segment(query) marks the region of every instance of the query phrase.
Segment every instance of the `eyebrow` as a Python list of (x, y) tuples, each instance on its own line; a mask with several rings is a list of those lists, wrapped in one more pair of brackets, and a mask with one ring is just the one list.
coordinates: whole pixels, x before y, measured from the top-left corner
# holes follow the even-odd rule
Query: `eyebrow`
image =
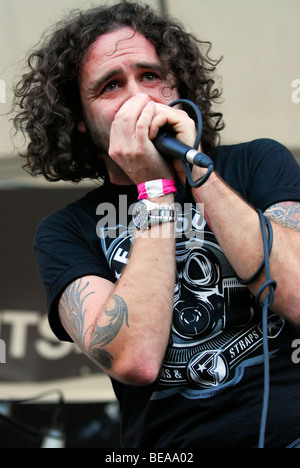
[[(117, 69), (113, 69), (98, 79), (91, 87), (91, 92), (95, 92), (111, 79), (115, 76), (119, 75), (123, 72), (122, 68), (115, 68)], [(142, 69), (150, 69), (158, 72), (164, 76), (165, 74), (164, 68), (160, 65), (152, 63), (142, 62), (144, 63), (140, 62), (135, 64), (131, 67), (133, 70)]]
[(100, 88), (107, 82), (115, 76), (120, 74), (121, 72), (122, 74), (122, 69), (120, 68), (116, 69), (114, 69), (109, 72), (101, 77), (94, 83), (92, 84), (91, 88), (92, 92), (95, 92)]

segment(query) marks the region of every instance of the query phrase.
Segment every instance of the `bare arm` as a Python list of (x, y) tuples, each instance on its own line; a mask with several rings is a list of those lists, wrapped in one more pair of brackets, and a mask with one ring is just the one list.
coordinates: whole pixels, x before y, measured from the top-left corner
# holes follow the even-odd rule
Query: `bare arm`
[[(123, 382), (138, 385), (146, 385), (156, 380), (164, 357), (170, 334), (173, 311), (175, 274), (176, 270), (174, 225), (168, 225), (170, 235), (164, 236), (158, 234), (165, 225), (152, 227), (145, 233), (137, 232), (131, 253), (130, 259), (118, 283), (114, 285), (100, 278), (90, 277), (76, 282), (66, 290), (60, 302), (59, 311), (61, 320), (69, 334), (85, 353), (113, 377)], [(173, 170), (157, 151), (149, 138), (155, 136), (159, 127), (167, 123), (174, 126), (187, 144), (195, 139), (195, 125), (185, 112), (154, 102), (147, 95), (139, 94), (124, 103), (117, 113), (111, 127), (109, 154), (111, 159), (105, 158), (111, 181), (120, 184), (120, 171), (136, 185), (142, 182), (159, 178), (171, 179), (175, 176)], [(174, 204), (174, 194), (169, 194), (151, 201), (162, 204)]]
[(289, 201), (287, 202), (283, 202), (275, 204), (266, 210), (265, 215), (271, 220), (272, 220), (278, 224), (297, 231), (300, 232), (300, 203), (296, 202)]
[[(83, 352), (112, 377), (128, 384), (143, 385), (151, 383), (157, 378), (169, 339), (173, 309), (175, 274), (175, 239), (173, 234), (165, 238), (153, 238), (149, 235), (151, 230), (152, 237), (162, 226), (155, 226), (145, 233), (138, 233), (131, 253), (130, 261), (116, 285), (104, 279), (92, 276), (79, 279), (70, 285), (63, 294), (59, 304), (60, 319), (64, 327)], [(174, 226), (169, 225), (172, 232)]]
[[(261, 230), (258, 216), (255, 210), (243, 200), (214, 173), (204, 186), (193, 191), (194, 196), (197, 201), (204, 203), (207, 218), (223, 250), (239, 277), (246, 279), (252, 276), (257, 269), (263, 258), (263, 252)], [(289, 203), (280, 203), (269, 208), (266, 213), (272, 223), (274, 234), (274, 241), (270, 261), (272, 279), (276, 279), (277, 285), (275, 300), (271, 309), (296, 324), (300, 326), (300, 231), (299, 227), (300, 215), (300, 203), (287, 202)], [(263, 272), (259, 279), (249, 286), (251, 292), (255, 295), (266, 278)]]

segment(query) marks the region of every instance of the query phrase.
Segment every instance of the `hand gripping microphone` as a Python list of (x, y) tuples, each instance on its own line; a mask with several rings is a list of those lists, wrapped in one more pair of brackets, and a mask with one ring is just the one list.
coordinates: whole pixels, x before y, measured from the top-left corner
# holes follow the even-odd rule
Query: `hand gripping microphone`
[[(193, 108), (197, 118), (197, 135), (194, 148), (191, 147), (178, 140), (175, 133), (167, 126), (162, 127), (159, 131), (158, 134), (152, 141), (158, 152), (167, 157), (181, 159), (184, 165), (187, 176), (187, 180), (191, 187), (198, 187), (204, 184), (214, 170), (214, 165), (211, 159), (205, 154), (198, 151), (198, 148), (200, 144), (202, 129), (202, 116), (200, 111), (194, 103), (188, 100), (180, 99), (168, 104), (172, 107), (178, 104), (186, 104)], [(196, 181), (193, 181), (191, 171), (189, 166), (190, 164), (199, 166), (200, 167), (208, 169), (206, 174), (201, 178)]]

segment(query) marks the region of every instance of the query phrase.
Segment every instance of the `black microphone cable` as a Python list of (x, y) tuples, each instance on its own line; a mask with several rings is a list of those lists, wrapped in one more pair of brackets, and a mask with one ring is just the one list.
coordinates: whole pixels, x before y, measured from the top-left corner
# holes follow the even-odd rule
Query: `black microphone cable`
[[(263, 399), (259, 435), (258, 448), (264, 448), (267, 419), (269, 403), (270, 383), (269, 349), (268, 344), (268, 312), (274, 301), (275, 297), (276, 281), (271, 278), (270, 265), (270, 258), (273, 242), (273, 228), (268, 218), (264, 216), (261, 210), (257, 209), (262, 233), (263, 246), (264, 252), (264, 258), (258, 269), (252, 277), (244, 281), (236, 275), (239, 282), (244, 285), (251, 284), (265, 269), (266, 281), (259, 289), (256, 296), (256, 303), (262, 310), (263, 349), (264, 363)], [(194, 164), (208, 169), (206, 174), (201, 178), (196, 181), (193, 181), (188, 159), (182, 158), (183, 151), (188, 151), (192, 149), (184, 145), (182, 152), (180, 146), (177, 155), (178, 140), (174, 144), (174, 136), (169, 128), (163, 129), (153, 141), (154, 145), (163, 155), (180, 158), (184, 165), (187, 176), (187, 181), (190, 186), (196, 188), (201, 186), (207, 181), (214, 169), (214, 164), (210, 158), (206, 155), (198, 152), (202, 131), (202, 116), (198, 107), (191, 101), (184, 99), (179, 99), (169, 104), (170, 107), (180, 104), (185, 104), (192, 107), (196, 115), (197, 121), (197, 134), (194, 146), (197, 154), (193, 154), (190, 160)], [(268, 292), (263, 302), (261, 304), (261, 296), (267, 288)]]
[[(265, 270), (266, 280), (259, 289), (256, 296), (256, 303), (262, 310), (263, 349), (264, 369), (263, 400), (260, 425), (258, 448), (264, 448), (265, 444), (265, 436), (269, 403), (270, 385), (270, 372), (269, 357), (268, 334), (268, 312), (274, 301), (275, 297), (275, 290), (277, 285), (275, 280), (271, 278), (270, 265), (270, 256), (273, 244), (273, 229), (271, 223), (267, 217), (263, 215), (261, 210), (257, 209), (262, 233), (264, 254), (264, 258), (260, 266), (251, 278), (243, 280), (236, 275), (239, 282), (244, 285), (247, 285), (251, 283)], [(268, 289), (268, 292), (263, 302), (261, 302), (261, 297), (263, 292)]]
[[(268, 218), (264, 216), (260, 210), (257, 211), (259, 215), (262, 232), (264, 251), (266, 282), (262, 285), (257, 293), (256, 299), (257, 303), (262, 309), (263, 339), (264, 370), (264, 382), (263, 405), (262, 409), (260, 430), (259, 443), (258, 448), (264, 448), (265, 442), (265, 435), (269, 402), (270, 384), (269, 354), (268, 339), (268, 311), (275, 299), (275, 290), (277, 286), (276, 282), (271, 276), (269, 258), (271, 251), (268, 245), (268, 240), (266, 230), (266, 224), (269, 232), (269, 246), (273, 241), (273, 231), (272, 226)], [(268, 288), (268, 292), (262, 304), (260, 299), (262, 294)]]

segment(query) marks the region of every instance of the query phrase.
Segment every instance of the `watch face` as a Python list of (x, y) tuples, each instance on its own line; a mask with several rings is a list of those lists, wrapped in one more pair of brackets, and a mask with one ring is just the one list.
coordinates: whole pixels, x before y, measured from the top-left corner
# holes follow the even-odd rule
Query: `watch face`
[(172, 209), (168, 206), (155, 204), (150, 202), (147, 200), (141, 200), (134, 207), (132, 215), (133, 221), (136, 227), (141, 230), (146, 230), (152, 226), (168, 222), (174, 221), (174, 209)]
[(138, 203), (135, 208), (133, 214), (133, 220), (135, 225), (140, 229), (144, 229), (148, 227), (148, 210), (145, 204), (143, 203)]

